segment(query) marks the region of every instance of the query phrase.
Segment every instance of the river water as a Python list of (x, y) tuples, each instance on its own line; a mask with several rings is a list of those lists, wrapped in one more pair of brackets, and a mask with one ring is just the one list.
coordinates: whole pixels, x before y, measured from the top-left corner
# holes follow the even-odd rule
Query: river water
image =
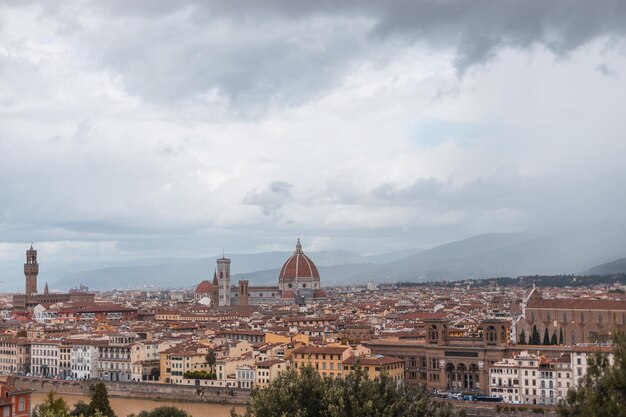
[[(110, 397), (110, 402), (113, 409), (118, 417), (125, 417), (132, 413), (137, 413), (144, 410), (151, 410), (158, 407), (165, 406), (174, 406), (184, 410), (194, 417), (228, 417), (233, 406), (229, 405), (206, 403), (199, 403), (177, 402), (146, 400)], [(72, 409), (74, 404), (80, 400), (89, 403), (90, 399), (88, 396), (74, 395), (61, 395)], [(33, 407), (41, 403), (45, 400), (46, 394), (38, 393), (33, 393), (32, 396)], [(238, 412), (244, 412), (244, 407), (238, 406), (234, 408)]]

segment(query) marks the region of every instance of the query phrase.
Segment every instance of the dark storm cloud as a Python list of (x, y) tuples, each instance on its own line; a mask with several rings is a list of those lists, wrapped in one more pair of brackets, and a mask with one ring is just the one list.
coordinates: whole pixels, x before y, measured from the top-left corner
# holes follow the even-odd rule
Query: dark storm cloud
[(148, 100), (171, 104), (184, 100), (198, 100), (242, 113), (260, 114), (269, 106), (296, 105), (315, 97), (341, 80), (353, 66), (364, 60), (373, 59), (383, 65), (390, 61), (397, 45), (417, 44), (432, 48), (449, 50), (459, 74), (496, 56), (501, 49), (543, 46), (561, 57), (599, 36), (621, 37), (626, 29), (626, 1), (509, 1), (503, 0), (449, 1), (296, 1), (286, 0), (252, 1), (174, 1), (92, 1), (91, 10), (75, 10), (65, 3), (48, 4), (44, 16), (54, 16), (74, 33), (81, 24), (81, 12), (110, 15), (106, 25), (83, 26), (78, 39), (89, 42), (89, 51), (101, 64), (120, 76), (128, 92)]

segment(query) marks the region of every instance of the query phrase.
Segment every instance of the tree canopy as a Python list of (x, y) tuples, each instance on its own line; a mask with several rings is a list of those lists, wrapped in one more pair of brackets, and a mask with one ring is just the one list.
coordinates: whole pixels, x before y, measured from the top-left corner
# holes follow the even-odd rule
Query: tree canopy
[(577, 388), (569, 391), (567, 397), (566, 404), (559, 407), (559, 414), (564, 417), (626, 417), (626, 336), (623, 332), (614, 336), (613, 362), (612, 365), (607, 354), (597, 352), (589, 357), (587, 374), (581, 379)]
[(171, 406), (163, 406), (154, 409), (150, 411), (143, 411), (136, 415), (132, 414), (128, 417), (190, 417), (190, 415), (184, 411), (175, 407)]
[(116, 417), (116, 416), (110, 404), (108, 396), (108, 392), (106, 386), (103, 382), (99, 382), (95, 384), (90, 386), (91, 400), (87, 407), (86, 414), (88, 416), (94, 416), (98, 410), (104, 417)]
[(66, 402), (62, 397), (58, 397), (56, 391), (49, 391), (44, 402), (36, 407), (33, 411), (33, 417), (70, 417), (70, 413), (69, 408)]
[(449, 417), (455, 415), (451, 407), (445, 403), (434, 401), (424, 388), (401, 384), (385, 375), (375, 379), (369, 379), (361, 368), (356, 366), (354, 371), (342, 379), (322, 378), (317, 371), (310, 367), (301, 368), (299, 373), (293, 369), (283, 373), (267, 388), (254, 390), (245, 413), (240, 415), (232, 412), (231, 417), (384, 417)]

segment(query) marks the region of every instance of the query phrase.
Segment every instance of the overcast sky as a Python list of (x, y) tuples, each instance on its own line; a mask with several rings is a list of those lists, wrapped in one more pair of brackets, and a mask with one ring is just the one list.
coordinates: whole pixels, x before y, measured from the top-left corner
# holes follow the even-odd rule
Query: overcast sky
[(97, 260), (173, 256), (206, 256), (218, 253), (292, 249), (296, 238), (301, 236), (305, 250), (350, 249), (366, 254), (429, 246), (485, 232), (539, 230), (562, 224), (626, 217), (626, 3), (622, 1), (361, 1), (232, 0), (216, 1), (122, 0), (42, 1), (0, 0), (0, 262), (21, 259), (31, 239), (49, 260)]

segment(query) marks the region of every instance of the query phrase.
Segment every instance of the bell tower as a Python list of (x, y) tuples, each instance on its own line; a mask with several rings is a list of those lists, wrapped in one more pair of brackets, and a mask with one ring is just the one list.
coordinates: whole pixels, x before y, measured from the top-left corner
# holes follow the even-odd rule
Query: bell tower
[(230, 264), (230, 259), (226, 258), (224, 256), (217, 260), (217, 268), (216, 272), (219, 286), (219, 295), (218, 306), (230, 306), (231, 304)]
[(37, 251), (33, 249), (32, 242), (30, 248), (26, 252), (26, 263), (24, 264), (25, 284), (25, 294), (28, 295), (37, 294), (37, 278), (39, 270), (39, 266), (37, 260)]

